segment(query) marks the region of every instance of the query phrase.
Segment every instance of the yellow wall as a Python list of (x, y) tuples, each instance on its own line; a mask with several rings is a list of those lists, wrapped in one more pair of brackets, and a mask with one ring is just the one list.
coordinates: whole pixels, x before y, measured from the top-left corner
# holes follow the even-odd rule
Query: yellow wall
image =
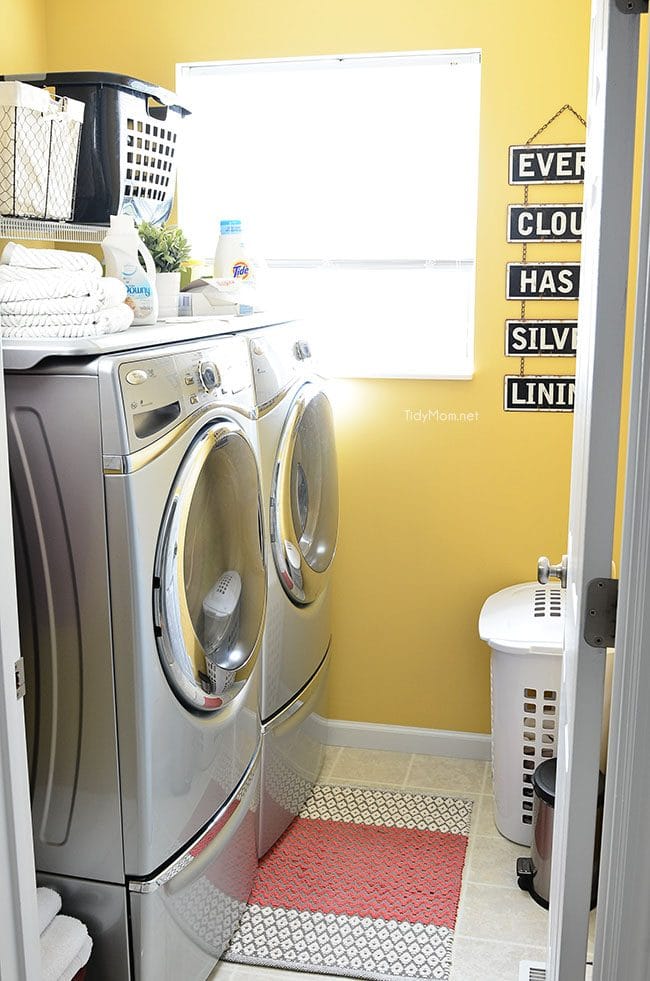
[(0, 5), (0, 15), (2, 19), (2, 27), (0, 31), (0, 74), (14, 74), (22, 72), (44, 71), (46, 64), (45, 0), (4, 0)]
[[(522, 190), (507, 185), (507, 145), (524, 141), (566, 101), (585, 113), (589, 20), (589, 1), (548, 0), (543, 6), (512, 0), (405, 0), (398, 4), (384, 0), (251, 0), (243, 5), (197, 0), (185, 10), (170, 0), (118, 0), (89, 6), (87, 0), (47, 0), (48, 68), (109, 70), (136, 75), (169, 87), (175, 84), (175, 63), (181, 61), (440, 48), (482, 48), (483, 54), (480, 192), (479, 203), (475, 378), (468, 382), (406, 381), (346, 381), (335, 384), (341, 479), (341, 541), (337, 560), (334, 623), (336, 641), (332, 680), (332, 717), (468, 731), (489, 731), (489, 657), (475, 630), (484, 597), (507, 584), (533, 578), (538, 554), (558, 559), (565, 549), (571, 430), (570, 415), (505, 414), (502, 410), (502, 375), (518, 370), (518, 362), (503, 357), (503, 319), (518, 316), (518, 305), (504, 300), (505, 262), (520, 258), (520, 248), (505, 243), (506, 205), (521, 200)], [(479, 413), (478, 422), (464, 424), (408, 422), (405, 408)], [(584, 129), (566, 114), (548, 133), (549, 142), (584, 140)], [(576, 246), (531, 246), (529, 257), (550, 260), (578, 257)], [(578, 200), (581, 188), (531, 189), (532, 201)], [(545, 303), (527, 311), (551, 318), (575, 316), (574, 304)], [(528, 360), (527, 371), (569, 373), (574, 363)]]

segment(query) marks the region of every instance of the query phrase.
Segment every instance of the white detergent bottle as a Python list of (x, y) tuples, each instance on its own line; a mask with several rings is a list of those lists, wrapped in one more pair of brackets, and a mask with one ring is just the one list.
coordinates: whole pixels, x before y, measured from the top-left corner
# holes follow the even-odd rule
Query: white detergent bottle
[[(102, 242), (107, 276), (115, 277), (125, 284), (127, 291), (127, 302), (134, 308), (134, 325), (139, 326), (154, 324), (158, 318), (158, 299), (155, 285), (156, 273), (154, 260), (139, 236), (132, 216), (122, 214), (110, 217), (110, 229)], [(140, 261), (141, 256), (144, 263), (144, 269)]]
[(215, 278), (235, 279), (241, 286), (253, 287), (255, 278), (255, 266), (249, 254), (242, 236), (242, 224), (240, 220), (220, 220), (220, 234), (217, 244), (214, 261), (214, 274)]

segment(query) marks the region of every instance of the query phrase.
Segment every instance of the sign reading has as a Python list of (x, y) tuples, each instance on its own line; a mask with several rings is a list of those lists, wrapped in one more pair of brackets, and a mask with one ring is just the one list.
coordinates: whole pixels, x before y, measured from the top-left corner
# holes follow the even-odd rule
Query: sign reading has
[(575, 376), (531, 376), (512, 375), (504, 377), (504, 407), (506, 411), (537, 411), (572, 412), (574, 408), (575, 394)]
[(550, 183), (582, 183), (584, 180), (585, 144), (575, 144), (533, 145), (528, 144), (523, 146), (510, 146), (509, 183), (526, 185)]
[(553, 262), (549, 263), (507, 263), (506, 299), (529, 300), (575, 300), (579, 297), (580, 263), (574, 262), (564, 263)]

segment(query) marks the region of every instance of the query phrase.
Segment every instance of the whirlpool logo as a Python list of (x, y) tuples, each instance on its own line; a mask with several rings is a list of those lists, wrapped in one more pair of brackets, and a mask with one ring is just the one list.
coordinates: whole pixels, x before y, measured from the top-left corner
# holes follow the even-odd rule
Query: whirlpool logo
[(233, 263), (233, 278), (245, 279), (250, 275), (250, 269), (248, 263), (242, 260)]

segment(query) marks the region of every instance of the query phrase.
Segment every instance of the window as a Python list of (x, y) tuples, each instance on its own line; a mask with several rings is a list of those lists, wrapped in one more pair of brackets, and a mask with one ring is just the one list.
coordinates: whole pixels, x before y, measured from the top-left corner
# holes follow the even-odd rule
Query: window
[(480, 80), (479, 52), (430, 52), (405, 55), (353, 56), (189, 65), (179, 66), (178, 95), (193, 111), (183, 134), (184, 149), (179, 170), (179, 217), (198, 257), (213, 256), (220, 218), (242, 218), (247, 245), (268, 261), (264, 308), (306, 315), (317, 321), (326, 367), (335, 374), (352, 376), (467, 377), (472, 374)]

